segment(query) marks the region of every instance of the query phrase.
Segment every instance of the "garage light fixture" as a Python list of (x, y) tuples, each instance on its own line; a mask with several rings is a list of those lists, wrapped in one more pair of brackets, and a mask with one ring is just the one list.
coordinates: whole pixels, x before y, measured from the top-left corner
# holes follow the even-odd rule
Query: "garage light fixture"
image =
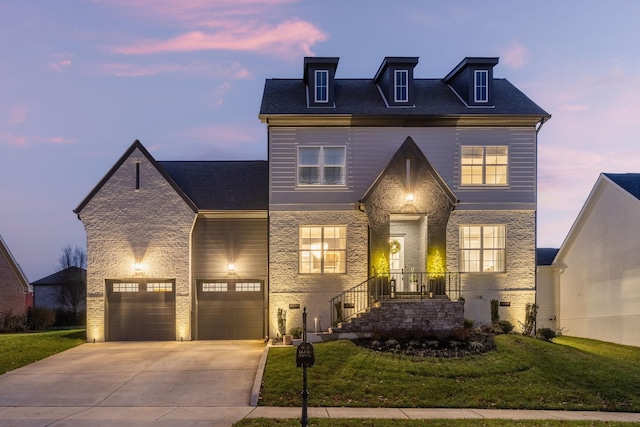
[(413, 203), (414, 199), (414, 194), (412, 193), (407, 193), (406, 196), (406, 202), (409, 203)]
[(234, 274), (235, 272), (235, 264), (233, 263), (229, 263), (228, 266), (228, 271), (230, 274)]
[(142, 262), (136, 262), (133, 264), (134, 276), (141, 276), (143, 273), (144, 267)]

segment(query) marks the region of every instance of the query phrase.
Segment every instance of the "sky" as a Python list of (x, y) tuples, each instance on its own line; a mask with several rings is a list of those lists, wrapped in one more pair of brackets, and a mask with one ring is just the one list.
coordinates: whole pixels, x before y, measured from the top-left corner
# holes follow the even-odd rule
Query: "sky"
[(640, 144), (636, 123), (640, 120), (640, 33), (638, 1), (544, 0), (535, 1), (335, 0), (311, 1), (287, 0), (1, 0), (0, 9), (0, 234), (31, 282), (56, 272), (61, 251), (66, 245), (86, 247), (85, 230), (73, 211), (135, 139), (139, 139), (157, 160), (266, 160), (267, 148), (266, 126), (257, 118), (266, 78), (301, 78), (304, 56), (340, 56), (336, 78), (372, 78), (385, 56), (419, 56), (416, 78), (442, 78), (466, 56), (500, 57), (493, 76), (507, 79), (552, 115), (538, 135), (538, 247), (560, 247), (600, 173), (640, 172)]

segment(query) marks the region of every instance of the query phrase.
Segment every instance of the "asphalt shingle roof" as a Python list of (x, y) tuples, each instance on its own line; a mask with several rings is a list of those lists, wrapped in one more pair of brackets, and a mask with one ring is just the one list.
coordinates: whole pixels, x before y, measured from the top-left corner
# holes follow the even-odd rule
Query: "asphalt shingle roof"
[(551, 265), (557, 254), (560, 249), (554, 248), (536, 248), (536, 256), (537, 260), (536, 264), (539, 266), (546, 266)]
[(264, 161), (158, 161), (158, 163), (175, 182), (184, 193), (195, 203), (199, 210), (268, 210), (268, 163)]
[(60, 285), (68, 282), (69, 280), (77, 278), (79, 276), (84, 280), (86, 280), (86, 270), (80, 267), (72, 266), (45, 277), (34, 282), (32, 282), (32, 285), (39, 286), (45, 286)]
[(504, 79), (494, 79), (494, 108), (469, 108), (457, 96), (449, 86), (440, 79), (414, 79), (415, 107), (405, 108), (388, 108), (372, 79), (335, 79), (335, 108), (319, 108), (307, 107), (305, 84), (302, 79), (266, 79), (260, 112), (261, 115), (278, 114), (341, 115), (345, 114), (367, 116), (383, 115), (388, 116), (416, 116), (481, 115), (515, 115), (548, 116), (548, 113), (541, 108), (508, 81)]
[(640, 173), (629, 173), (621, 174), (607, 173), (603, 174), (625, 190), (638, 199), (640, 199)]

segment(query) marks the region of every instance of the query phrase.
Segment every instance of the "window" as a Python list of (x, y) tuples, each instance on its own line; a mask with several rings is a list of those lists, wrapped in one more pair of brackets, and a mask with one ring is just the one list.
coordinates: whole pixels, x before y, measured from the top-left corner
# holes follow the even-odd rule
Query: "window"
[(315, 103), (324, 103), (328, 102), (328, 70), (315, 70)]
[(235, 288), (236, 292), (256, 292), (260, 291), (261, 285), (261, 283), (257, 282), (251, 282), (247, 283), (237, 283), (235, 284)]
[(298, 152), (298, 185), (345, 185), (345, 147), (299, 147)]
[(461, 146), (461, 185), (507, 185), (508, 167), (508, 150), (507, 146)]
[(299, 272), (320, 274), (325, 273), (346, 273), (346, 226), (304, 226), (299, 228)]
[(116, 293), (121, 293), (138, 292), (139, 283), (113, 283), (112, 288), (113, 292)]
[(228, 290), (228, 284), (226, 283), (217, 283), (213, 282), (215, 283), (202, 283), (202, 292), (227, 292)]
[(408, 102), (408, 70), (396, 70), (394, 73), (394, 102)]
[(168, 282), (159, 282), (157, 283), (147, 283), (147, 292), (172, 292), (173, 288), (172, 283)]
[(506, 238), (504, 225), (484, 225), (480, 226), (460, 226), (460, 272), (502, 272), (506, 271), (505, 256)]
[(474, 73), (474, 102), (483, 103), (488, 102), (488, 70), (476, 70)]

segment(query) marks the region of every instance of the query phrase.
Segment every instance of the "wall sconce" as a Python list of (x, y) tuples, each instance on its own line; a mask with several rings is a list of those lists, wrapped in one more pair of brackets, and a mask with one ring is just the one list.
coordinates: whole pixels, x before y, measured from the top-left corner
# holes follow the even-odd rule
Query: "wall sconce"
[(406, 202), (409, 203), (413, 203), (414, 199), (414, 197), (413, 193), (407, 193), (406, 196)]
[(229, 274), (234, 274), (235, 272), (235, 264), (233, 263), (229, 263), (228, 266), (228, 270)]
[(136, 262), (133, 264), (134, 276), (142, 276), (144, 272), (144, 266), (142, 262)]

